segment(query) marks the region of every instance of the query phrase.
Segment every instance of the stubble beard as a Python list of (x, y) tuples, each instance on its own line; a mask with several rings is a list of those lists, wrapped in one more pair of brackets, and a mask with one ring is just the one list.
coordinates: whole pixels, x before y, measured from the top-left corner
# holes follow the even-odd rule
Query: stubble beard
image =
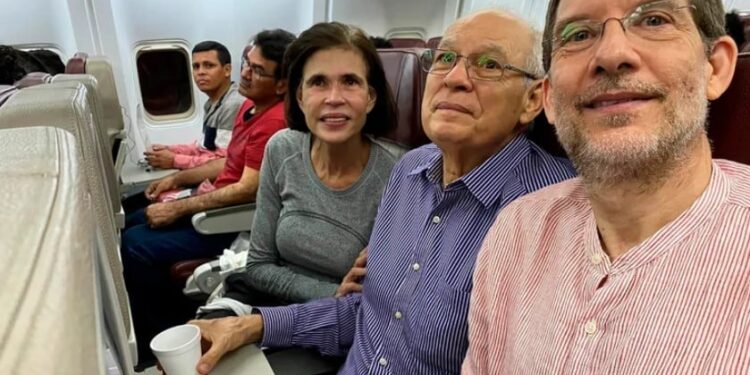
[[(708, 104), (704, 96), (706, 82), (702, 76), (681, 81), (678, 88), (670, 93), (660, 86), (626, 80), (621, 76), (605, 77), (584, 94), (574, 99), (573, 106), (563, 95), (553, 95), (552, 100), (557, 116), (555, 128), (559, 139), (586, 185), (598, 187), (611, 187), (626, 183), (637, 186), (644, 192), (655, 189), (686, 161), (696, 140), (705, 134), (705, 126), (708, 109)], [(643, 134), (630, 131), (619, 133), (611, 132), (594, 140), (587, 132), (582, 119), (583, 103), (602, 92), (614, 89), (645, 92), (655, 95), (665, 108), (663, 116), (651, 131)], [(624, 127), (637, 120), (639, 116), (630, 112), (605, 116), (603, 126), (613, 128)]]

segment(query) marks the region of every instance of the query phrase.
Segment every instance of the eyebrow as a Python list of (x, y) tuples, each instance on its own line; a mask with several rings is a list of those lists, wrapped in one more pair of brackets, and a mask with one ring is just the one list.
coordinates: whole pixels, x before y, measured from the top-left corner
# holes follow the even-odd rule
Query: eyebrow
[[(556, 22), (553, 29), (554, 34), (553, 37), (557, 37), (565, 26), (573, 22), (590, 19), (592, 18), (585, 13), (580, 14), (564, 18), (557, 21)], [(639, 0), (631, 9), (627, 10), (626, 14), (630, 12), (643, 5), (660, 1), (664, 0)]]
[[(479, 48), (483, 50), (480, 53), (490, 53), (499, 57), (507, 59), (507, 53), (506, 49), (502, 46), (497, 44), (491, 43), (485, 43), (479, 44)], [(454, 46), (452, 40), (447, 41), (443, 40), (440, 44), (438, 48), (439, 49), (455, 51)], [(469, 55), (476, 55), (476, 53), (473, 53)]]

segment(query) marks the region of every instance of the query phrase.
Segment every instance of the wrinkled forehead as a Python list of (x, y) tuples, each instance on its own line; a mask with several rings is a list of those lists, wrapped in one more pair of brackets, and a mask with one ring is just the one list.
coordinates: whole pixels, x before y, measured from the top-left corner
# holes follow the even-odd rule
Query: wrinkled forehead
[[(597, 19), (602, 20), (612, 17), (619, 18), (635, 9), (641, 5), (655, 2), (661, 0), (608, 0), (604, 1), (600, 0), (561, 0), (559, 3), (556, 16), (556, 25), (560, 25), (561, 21), (573, 19)], [(671, 0), (678, 5), (687, 5), (689, 0)]]
[(503, 57), (510, 58), (515, 55), (527, 53), (530, 49), (533, 38), (529, 29), (516, 19), (492, 13), (487, 14), (480, 14), (457, 22), (447, 29), (440, 44), (439, 48), (453, 50), (465, 55), (480, 53), (491, 53)]

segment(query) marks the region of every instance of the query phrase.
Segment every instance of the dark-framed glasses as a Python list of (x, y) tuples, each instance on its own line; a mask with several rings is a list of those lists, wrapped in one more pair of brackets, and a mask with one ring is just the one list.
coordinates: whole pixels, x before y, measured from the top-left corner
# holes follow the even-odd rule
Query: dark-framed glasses
[(423, 52), (420, 58), (420, 64), (425, 71), (431, 74), (442, 76), (447, 75), (456, 65), (461, 58), (466, 59), (465, 67), (468, 77), (475, 80), (496, 81), (502, 80), (507, 70), (521, 74), (526, 77), (532, 79), (539, 79), (536, 75), (510, 64), (504, 63), (502, 58), (489, 54), (474, 54), (467, 56), (461, 55), (454, 51), (439, 49), (428, 49)]
[(692, 20), (692, 15), (690, 11), (697, 8), (693, 5), (684, 5), (672, 0), (659, 0), (639, 5), (620, 18), (608, 18), (602, 21), (587, 19), (579, 19), (563, 20), (557, 24), (553, 30), (552, 47), (553, 52), (562, 52), (573, 53), (585, 50), (594, 45), (601, 37), (608, 22), (614, 20), (618, 22), (626, 35), (636, 37), (641, 40), (652, 41), (666, 41), (675, 39), (685, 30), (690, 27)]
[(255, 65), (250, 63), (246, 58), (242, 59), (241, 69), (250, 68), (253, 74), (258, 77), (263, 78), (274, 78), (274, 75), (266, 72), (264, 68), (262, 66), (255, 64)]

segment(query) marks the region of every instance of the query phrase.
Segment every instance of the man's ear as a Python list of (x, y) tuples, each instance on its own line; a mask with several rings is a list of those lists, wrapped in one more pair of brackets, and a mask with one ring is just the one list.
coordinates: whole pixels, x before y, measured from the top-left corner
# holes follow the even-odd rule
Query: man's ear
[(228, 78), (231, 77), (232, 68), (231, 64), (226, 64), (224, 65), (223, 66), (224, 76)]
[(522, 109), (519, 120), (523, 124), (528, 124), (532, 122), (537, 115), (541, 112), (543, 103), (542, 102), (542, 80), (537, 80), (532, 82), (526, 90), (524, 95), (524, 99), (522, 105)]
[(373, 109), (375, 104), (377, 100), (377, 94), (374, 88), (370, 87), (368, 91), (368, 99), (367, 110), (366, 112), (368, 113)]
[(288, 89), (288, 81), (285, 79), (281, 79), (276, 82), (276, 84), (275, 91), (277, 95), (281, 96), (285, 95)]
[(547, 120), (550, 124), (555, 125), (555, 115), (554, 107), (551, 102), (552, 89), (549, 77), (547, 74), (543, 80), (541, 86), (542, 86), (542, 90), (543, 106)]
[(721, 96), (726, 90), (730, 84), (733, 77), (737, 61), (738, 51), (737, 46), (731, 37), (725, 35), (719, 38), (715, 41), (706, 66), (707, 83), (706, 88), (706, 96), (708, 100), (714, 100)]

